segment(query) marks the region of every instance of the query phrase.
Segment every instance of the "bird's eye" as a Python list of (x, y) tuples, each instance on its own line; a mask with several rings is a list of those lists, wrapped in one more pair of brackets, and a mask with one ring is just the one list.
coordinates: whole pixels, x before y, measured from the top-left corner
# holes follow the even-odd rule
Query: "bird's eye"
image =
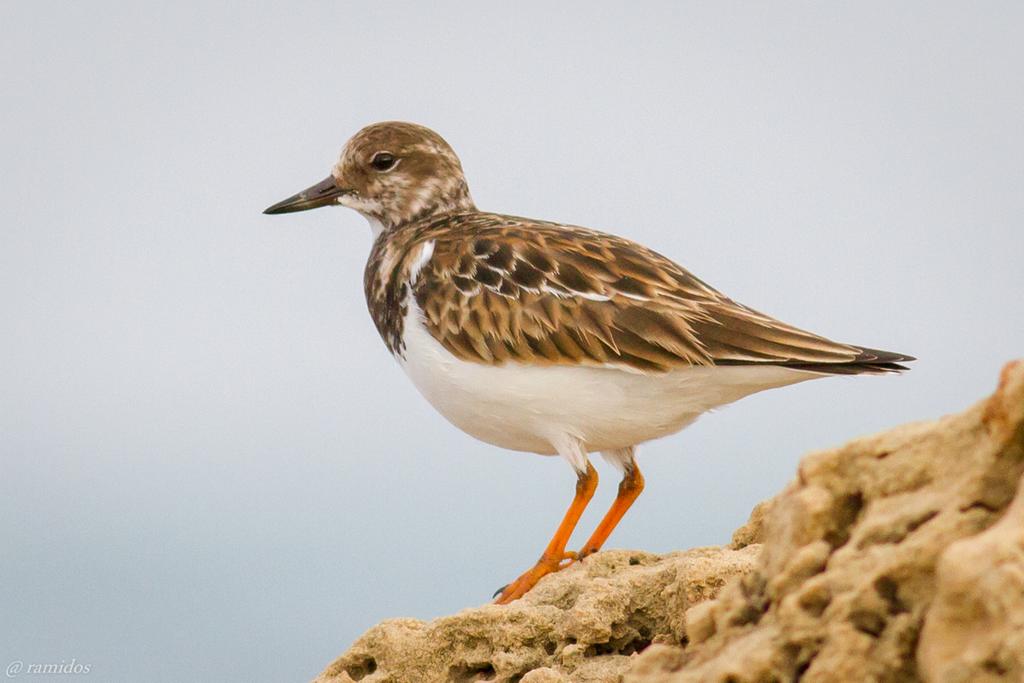
[(378, 171), (385, 172), (394, 168), (398, 160), (395, 156), (387, 152), (380, 152), (375, 154), (371, 161), (371, 165)]

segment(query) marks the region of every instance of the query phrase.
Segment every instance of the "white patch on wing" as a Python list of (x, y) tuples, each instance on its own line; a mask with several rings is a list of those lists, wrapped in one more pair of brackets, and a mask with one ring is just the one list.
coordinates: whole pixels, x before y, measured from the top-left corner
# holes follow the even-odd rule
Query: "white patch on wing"
[(415, 283), (422, 268), (428, 263), (434, 252), (435, 240), (430, 240), (422, 245), (419, 253), (411, 265), (408, 280), (410, 284)]
[(561, 299), (572, 298), (573, 293), (569, 291), (550, 287), (547, 283), (541, 284), (541, 291), (545, 293)]
[(587, 292), (581, 292), (574, 290), (569, 290), (571, 294), (588, 300), (601, 302), (611, 300), (610, 296)]

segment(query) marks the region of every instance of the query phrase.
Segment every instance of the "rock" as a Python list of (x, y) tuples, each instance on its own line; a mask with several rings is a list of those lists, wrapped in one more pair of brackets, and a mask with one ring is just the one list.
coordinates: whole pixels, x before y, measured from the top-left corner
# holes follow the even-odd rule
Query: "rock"
[(1013, 502), (1024, 467), (1024, 361), (1006, 366), (996, 394), (962, 414), (927, 423), (910, 425), (804, 457), (796, 480), (769, 503), (757, 537), (764, 542), (755, 570), (728, 585), (715, 599), (690, 609), (690, 644), (681, 652), (682, 666), (661, 650), (639, 654), (624, 680), (630, 683), (801, 681), (935, 681), (1024, 680), (1024, 499)]
[(899, 428), (804, 457), (795, 479), (778, 496), (758, 506), (727, 547), (698, 549), (658, 556), (640, 552), (606, 551), (541, 581), (525, 598), (505, 607), (483, 606), (426, 623), (407, 619), (389, 620), (371, 629), (317, 679), (318, 683), (467, 681), (679, 683), (713, 681), (740, 683), (767, 681), (928, 681), (939, 683), (1024, 680), (1024, 491), (1019, 484), (1024, 473), (1024, 361), (1005, 366), (996, 394), (961, 414)]
[(917, 654), (922, 677), (932, 681), (967, 681), (1024, 680), (1024, 487), (1018, 487), (1018, 494), (1004, 516), (984, 533), (953, 543), (940, 557), (937, 574), (937, 595), (926, 617)]
[(751, 570), (760, 546), (752, 545), (742, 549), (701, 548), (659, 556), (643, 552), (614, 550), (600, 553), (543, 580), (523, 598), (507, 606), (484, 605), (426, 623), (410, 619), (387, 620), (371, 628), (317, 678), (317, 683), (433, 682), (512, 681), (523, 683), (593, 683), (618, 679), (630, 664), (631, 656), (655, 642), (679, 644), (685, 633), (685, 611), (693, 604), (714, 596), (729, 579)]
[(533, 670), (524, 675), (519, 683), (563, 683), (569, 680), (565, 675), (549, 667), (542, 667)]
[(734, 549), (739, 549), (755, 543), (761, 543), (763, 539), (764, 522), (768, 514), (775, 499), (771, 499), (757, 504), (752, 511), (747, 522), (733, 533), (732, 540), (730, 547)]

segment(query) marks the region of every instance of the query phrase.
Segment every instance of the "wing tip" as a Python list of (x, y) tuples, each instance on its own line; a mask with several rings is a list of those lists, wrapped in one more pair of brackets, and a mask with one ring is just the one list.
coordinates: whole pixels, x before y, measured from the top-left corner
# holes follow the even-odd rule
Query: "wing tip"
[(898, 372), (910, 369), (901, 363), (917, 361), (916, 357), (905, 354), (863, 347), (856, 347), (859, 351), (858, 355), (853, 362), (857, 364), (868, 366), (875, 365), (889, 367), (890, 370)]
[(859, 352), (854, 362), (901, 362), (918, 360), (915, 357), (900, 353), (881, 350), (865, 347), (853, 346)]
[(826, 374), (846, 375), (869, 374), (881, 375), (886, 374), (898, 374), (911, 369), (902, 363), (916, 361), (916, 357), (904, 354), (863, 347), (853, 347), (858, 351), (858, 355), (852, 361), (837, 363), (824, 363), (794, 364), (786, 366), (797, 369)]

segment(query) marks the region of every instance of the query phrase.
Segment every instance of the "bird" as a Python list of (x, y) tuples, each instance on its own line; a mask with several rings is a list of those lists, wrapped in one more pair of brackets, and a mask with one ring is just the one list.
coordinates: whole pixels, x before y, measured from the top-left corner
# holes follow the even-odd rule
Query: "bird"
[[(335, 205), (353, 209), (367, 219), (374, 237), (364, 272), (364, 290), (370, 316), (385, 345), (426, 400), (457, 428), (483, 442), (514, 451), (561, 456), (576, 473), (575, 496), (537, 562), (495, 594), (497, 604), (507, 604), (525, 595), (540, 579), (598, 552), (645, 486), (635, 455), (640, 444), (681, 431), (703, 414), (757, 392), (828, 376), (899, 373), (912, 356), (837, 342), (779, 321), (729, 298), (670, 259), (634, 241), (589, 228), (482, 211), (473, 202), (459, 157), (437, 132), (415, 123), (387, 121), (366, 126), (347, 141), (328, 178), (265, 209), (264, 214), (281, 214)], [(598, 452), (621, 473), (616, 499), (579, 551), (567, 550), (569, 539), (598, 485), (598, 476), (589, 456)]]

